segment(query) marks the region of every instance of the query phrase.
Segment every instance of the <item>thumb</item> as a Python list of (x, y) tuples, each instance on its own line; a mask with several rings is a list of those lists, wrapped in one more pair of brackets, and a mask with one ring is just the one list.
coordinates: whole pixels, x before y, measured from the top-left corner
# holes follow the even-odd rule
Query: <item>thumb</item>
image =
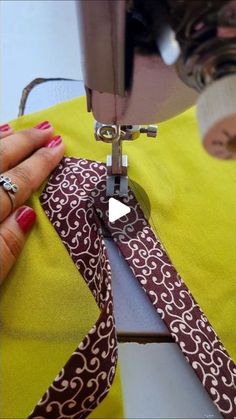
[(26, 234), (29, 230), (33, 224), (36, 218), (36, 214), (34, 210), (29, 207), (23, 206), (18, 209), (0, 224), (0, 284), (4, 280), (10, 270), (16, 261), (22, 249), (26, 239)]

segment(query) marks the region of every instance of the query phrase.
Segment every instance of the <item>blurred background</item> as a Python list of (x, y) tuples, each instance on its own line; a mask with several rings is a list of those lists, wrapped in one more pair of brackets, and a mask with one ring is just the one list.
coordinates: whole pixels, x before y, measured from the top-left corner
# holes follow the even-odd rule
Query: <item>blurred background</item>
[(4, 0), (0, 2), (0, 48), (1, 52), (0, 69), (0, 123), (6, 122), (16, 117), (18, 113), (18, 108), (22, 91), (24, 87), (34, 79), (38, 77), (52, 78), (59, 77), (77, 79), (82, 79), (81, 59), (79, 39), (78, 17), (75, 10), (76, 6), (74, 0), (62, 0), (58, 1), (52, 0), (27, 1), (11, 0)]

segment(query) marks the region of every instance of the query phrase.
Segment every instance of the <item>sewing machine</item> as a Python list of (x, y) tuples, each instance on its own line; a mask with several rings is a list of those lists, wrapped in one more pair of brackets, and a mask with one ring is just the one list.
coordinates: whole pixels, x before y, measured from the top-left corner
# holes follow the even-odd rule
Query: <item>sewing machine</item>
[[(120, 255), (112, 239), (105, 239), (112, 269), (114, 302), (116, 313), (117, 332), (120, 340), (119, 349), (125, 413), (127, 417), (204, 417), (219, 418), (220, 415), (178, 347), (170, 341), (170, 334), (145, 295), (126, 262)], [(65, 14), (65, 10), (71, 9), (71, 16), (75, 16), (72, 2), (61, 5), (66, 2), (36, 2), (34, 8), (26, 4), (30, 12), (23, 15), (21, 2), (12, 6), (17, 17), (15, 25), (10, 25), (9, 38), (13, 41), (19, 38), (18, 34), (21, 33), (19, 50), (18, 43), (14, 45), (6, 41), (13, 66), (7, 66), (8, 60), (5, 65), (10, 82), (18, 80), (16, 92), (24, 88), (19, 77), (15, 78), (15, 70), (19, 53), (22, 58), (20, 66), (22, 73), (27, 73), (28, 81), (39, 75), (65, 76), (81, 78), (76, 65), (79, 57), (74, 53), (78, 46), (75, 41), (72, 22), (68, 31), (68, 15)], [(130, 101), (127, 97), (126, 112), (130, 111), (127, 121), (134, 115), (133, 106), (140, 107), (139, 118), (131, 121), (142, 123), (155, 123), (170, 117), (195, 103), (198, 94), (192, 89), (187, 87), (179, 78), (174, 67), (165, 65), (159, 56), (153, 56), (145, 67), (146, 77), (136, 72), (137, 83), (131, 92), (129, 88)], [(82, 82), (57, 80), (43, 83), (30, 90), (25, 109), (26, 114), (38, 111), (64, 101), (84, 94)], [(35, 73), (26, 71), (30, 56), (35, 57), (39, 70)], [(64, 66), (54, 69), (53, 63), (59, 62), (60, 55), (68, 64), (67, 70), (63, 71)], [(108, 102), (104, 101), (99, 109), (105, 113), (110, 111), (109, 106), (105, 107)], [(161, 75), (154, 83), (149, 74), (156, 75), (153, 66)], [(146, 141), (157, 141), (152, 138), (148, 139), (141, 133), (140, 146)], [(96, 54), (96, 35), (92, 41), (92, 54)], [(47, 36), (47, 40), (44, 45), (42, 38), (42, 26)], [(22, 48), (29, 38), (31, 50)], [(98, 32), (103, 28), (101, 23), (93, 28)], [(92, 69), (94, 78), (98, 67), (97, 63)], [(105, 124), (107, 120), (96, 116), (97, 120)], [(36, 51), (34, 46), (42, 43), (42, 48)], [(74, 60), (70, 60), (70, 55), (65, 53), (70, 49)], [(140, 95), (131, 101), (131, 93)], [(68, 71), (73, 67), (77, 70), (72, 74)], [(55, 50), (60, 52), (55, 58), (53, 54)], [(58, 18), (57, 9), (63, 10)], [(102, 68), (109, 64), (108, 57)], [(63, 36), (68, 41), (62, 45)], [(223, 310), (220, 310), (219, 317), (223, 317)], [(85, 0), (84, 3), (91, 4), (91, 0)], [(139, 161), (140, 167), (146, 161)], [(71, 37), (63, 34), (71, 32)], [(44, 59), (52, 55), (52, 60)], [(9, 21), (5, 19), (5, 28)], [(150, 114), (154, 118), (145, 118)], [(40, 6), (43, 12), (38, 13)], [(136, 60), (143, 58), (137, 55)], [(78, 124), (77, 130), (83, 126)], [(50, 15), (50, 20), (44, 17)], [(139, 81), (139, 91), (136, 87)], [(37, 11), (37, 20), (34, 18)], [(96, 88), (90, 85), (92, 90)], [(38, 66), (41, 61), (42, 67)], [(110, 124), (115, 120), (111, 119)], [(162, 134), (160, 129), (160, 139)]]
[(209, 154), (222, 159), (236, 159), (236, 0), (90, 0), (79, 2), (81, 22), (81, 34), (84, 57), (84, 79), (87, 97), (87, 111), (92, 111), (95, 118), (95, 138), (112, 144), (112, 153), (107, 158), (107, 195), (113, 195), (117, 185), (119, 195), (126, 195), (128, 190), (128, 178), (127, 173), (128, 157), (122, 155), (122, 141), (126, 140), (130, 141), (135, 140), (142, 132), (151, 137), (157, 136), (157, 127), (150, 125), (146, 127), (140, 125), (158, 123), (183, 111), (197, 102), (197, 116), (203, 145)]

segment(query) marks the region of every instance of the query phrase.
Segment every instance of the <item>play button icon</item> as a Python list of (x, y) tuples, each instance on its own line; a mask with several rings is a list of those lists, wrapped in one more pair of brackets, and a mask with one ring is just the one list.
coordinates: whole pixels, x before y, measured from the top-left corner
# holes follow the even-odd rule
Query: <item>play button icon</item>
[(131, 210), (128, 206), (124, 204), (113, 198), (110, 198), (109, 201), (109, 221), (112, 222), (113, 222), (125, 215), (129, 213)]

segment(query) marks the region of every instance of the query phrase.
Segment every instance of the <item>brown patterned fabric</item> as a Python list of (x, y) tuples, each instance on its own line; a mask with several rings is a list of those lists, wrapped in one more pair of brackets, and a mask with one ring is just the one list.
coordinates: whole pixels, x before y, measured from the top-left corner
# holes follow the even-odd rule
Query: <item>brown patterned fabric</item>
[(160, 315), (205, 388), (223, 416), (228, 419), (236, 416), (236, 384), (236, 368), (205, 316), (171, 263), (163, 247), (146, 220), (138, 203), (130, 189), (128, 197), (121, 200), (132, 208), (130, 213), (113, 223), (108, 222), (108, 199), (105, 194), (106, 186), (106, 169), (103, 164), (82, 159), (65, 158), (51, 177), (46, 188), (41, 196), (41, 202), (44, 209), (66, 247), (75, 264), (90, 288), (101, 311), (98, 321), (73, 354), (33, 411), (29, 418), (82, 418), (87, 416), (107, 394), (114, 378), (117, 355), (117, 343), (114, 320), (111, 286), (111, 271), (102, 236), (101, 223), (102, 221), (110, 231), (113, 238), (137, 279)]

